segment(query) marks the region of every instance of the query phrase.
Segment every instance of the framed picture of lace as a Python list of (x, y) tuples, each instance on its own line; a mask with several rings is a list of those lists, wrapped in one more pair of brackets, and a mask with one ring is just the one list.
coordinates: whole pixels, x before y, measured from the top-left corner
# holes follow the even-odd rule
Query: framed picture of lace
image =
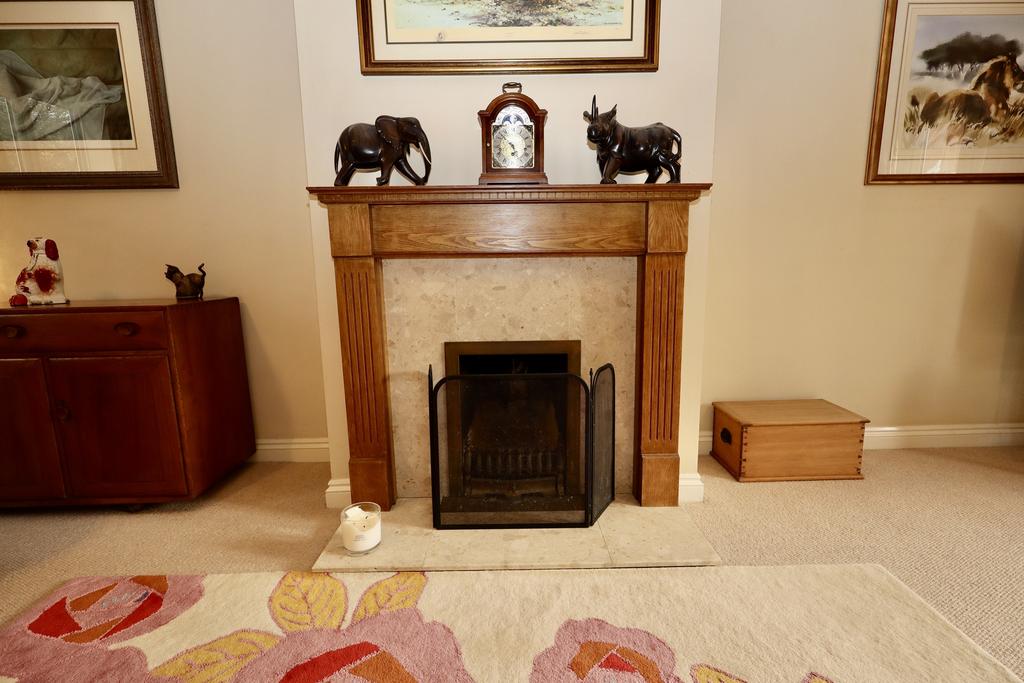
[(177, 188), (178, 181), (153, 0), (0, 0), (0, 189), (74, 189)]
[(865, 180), (866, 184), (919, 183), (1024, 183), (1024, 1), (952, 0), (886, 0)]

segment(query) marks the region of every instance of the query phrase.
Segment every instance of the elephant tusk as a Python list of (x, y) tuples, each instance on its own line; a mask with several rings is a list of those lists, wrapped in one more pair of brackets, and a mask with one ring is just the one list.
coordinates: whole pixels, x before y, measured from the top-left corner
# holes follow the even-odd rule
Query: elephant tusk
[(430, 157), (423, 148), (420, 143), (416, 143), (416, 147), (420, 153), (424, 158), (427, 164), (432, 164)]

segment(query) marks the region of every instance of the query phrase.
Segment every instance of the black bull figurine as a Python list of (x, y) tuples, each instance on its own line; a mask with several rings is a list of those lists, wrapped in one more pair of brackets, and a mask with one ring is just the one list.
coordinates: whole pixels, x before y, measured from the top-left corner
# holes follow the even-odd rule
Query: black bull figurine
[(616, 184), (615, 178), (619, 172), (629, 173), (648, 172), (646, 183), (656, 183), (665, 168), (670, 172), (669, 183), (680, 183), (682, 139), (678, 132), (666, 125), (658, 123), (645, 127), (627, 127), (616, 121), (617, 105), (607, 112), (599, 114), (595, 95), (590, 112), (584, 112), (584, 117), (589, 123), (587, 134), (588, 140), (596, 145), (598, 164), (602, 174), (601, 184)]

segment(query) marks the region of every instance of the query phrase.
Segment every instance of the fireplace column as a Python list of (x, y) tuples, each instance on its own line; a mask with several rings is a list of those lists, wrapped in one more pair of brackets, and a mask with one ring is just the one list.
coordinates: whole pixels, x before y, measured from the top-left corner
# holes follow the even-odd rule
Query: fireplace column
[(352, 501), (375, 501), (385, 510), (389, 510), (396, 500), (396, 493), (387, 363), (387, 346), (383, 294), (382, 263), (372, 255), (369, 206), (362, 204), (343, 204), (330, 206), (331, 242), (335, 266), (343, 367), (350, 456), (349, 465)]
[(647, 253), (639, 258), (638, 276), (635, 451), (633, 493), (644, 506), (674, 506), (678, 504), (680, 459), (678, 454), (680, 401), (684, 277), (688, 235), (688, 202), (651, 202), (648, 206)]

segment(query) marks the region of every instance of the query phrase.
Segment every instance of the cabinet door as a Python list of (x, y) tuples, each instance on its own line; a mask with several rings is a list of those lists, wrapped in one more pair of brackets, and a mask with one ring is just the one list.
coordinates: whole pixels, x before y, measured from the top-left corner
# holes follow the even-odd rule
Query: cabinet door
[(125, 498), (182, 495), (187, 493), (168, 363), (165, 356), (135, 356), (49, 359), (51, 396), (57, 429), (63, 448), (69, 496), (82, 498)]
[(10, 501), (63, 498), (65, 494), (59, 454), (51, 417), (43, 363), (41, 359), (0, 359), (0, 501)]

